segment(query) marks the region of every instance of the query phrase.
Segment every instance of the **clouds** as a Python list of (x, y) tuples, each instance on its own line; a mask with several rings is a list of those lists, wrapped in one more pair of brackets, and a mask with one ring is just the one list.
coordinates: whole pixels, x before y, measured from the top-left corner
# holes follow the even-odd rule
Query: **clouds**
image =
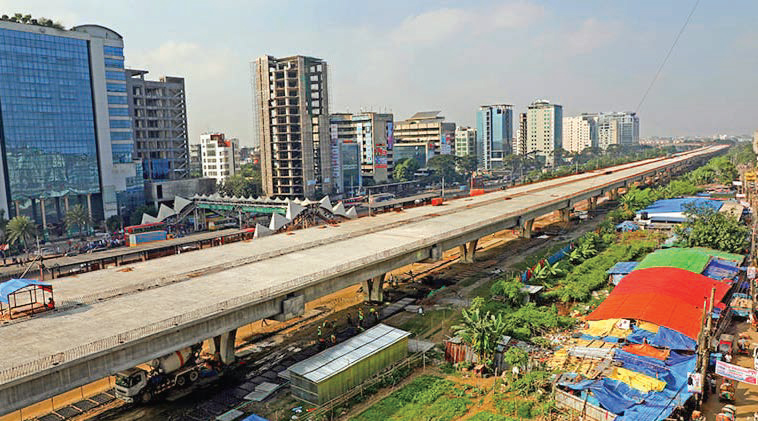
[(568, 52), (572, 54), (587, 54), (598, 48), (606, 46), (613, 43), (619, 35), (620, 31), (619, 29), (621, 25), (617, 22), (606, 22), (600, 21), (594, 18), (590, 18), (583, 21), (578, 29), (571, 31), (565, 35), (565, 41)]
[(396, 43), (413, 45), (422, 44), (432, 44), (445, 41), (455, 36), (463, 34), (486, 34), (496, 30), (503, 30), (523, 28), (533, 23), (542, 17), (544, 13), (544, 7), (525, 1), (509, 2), (496, 5), (469, 10), (458, 8), (444, 8), (431, 10), (410, 16), (402, 20), (398, 27), (391, 31), (389, 38)]

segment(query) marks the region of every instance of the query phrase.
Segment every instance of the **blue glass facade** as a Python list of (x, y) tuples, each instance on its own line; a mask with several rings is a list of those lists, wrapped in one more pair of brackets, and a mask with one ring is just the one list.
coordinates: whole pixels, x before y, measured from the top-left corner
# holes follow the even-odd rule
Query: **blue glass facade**
[(485, 170), (489, 170), (497, 165), (501, 165), (504, 156), (512, 153), (511, 143), (512, 135), (512, 110), (509, 106), (496, 105), (492, 106), (484, 106), (477, 111), (477, 151), (481, 155), (478, 160)]
[(0, 29), (0, 140), (4, 146), (10, 201), (25, 202), (29, 199), (100, 192), (97, 151), (89, 59), (88, 44), (84, 40), (4, 29)]

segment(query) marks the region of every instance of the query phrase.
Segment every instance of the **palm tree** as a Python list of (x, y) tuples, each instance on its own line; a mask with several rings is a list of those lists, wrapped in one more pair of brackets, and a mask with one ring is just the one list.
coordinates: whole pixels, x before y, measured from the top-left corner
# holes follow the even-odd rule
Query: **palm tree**
[(85, 233), (85, 229), (90, 226), (92, 222), (88, 212), (82, 205), (75, 205), (68, 210), (65, 215), (64, 220), (66, 227), (71, 231), (75, 226), (79, 234), (83, 236)]
[(502, 318), (502, 314), (492, 315), (489, 311), (483, 314), (480, 308), (465, 309), (462, 312), (463, 321), (461, 325), (457, 325), (452, 327), (455, 334), (460, 337), (462, 341), (473, 349), (479, 357), (482, 364), (488, 364), (496, 348), (498, 340), (502, 337), (506, 329), (506, 325)]
[(6, 226), (7, 236), (9, 243), (13, 244), (21, 240), (25, 249), (28, 249), (28, 245), (31, 238), (36, 234), (37, 230), (36, 226), (32, 220), (25, 216), (16, 216), (9, 221)]

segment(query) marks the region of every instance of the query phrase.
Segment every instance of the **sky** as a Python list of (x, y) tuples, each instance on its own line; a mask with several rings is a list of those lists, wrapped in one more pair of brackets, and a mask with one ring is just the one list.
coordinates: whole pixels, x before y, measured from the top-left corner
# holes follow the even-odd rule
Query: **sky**
[(262, 55), (285, 56), (300, 54), (323, 58), (329, 63), (330, 112), (382, 111), (394, 113), (395, 120), (403, 120), (418, 111), (435, 110), (460, 125), (474, 125), (478, 105), (509, 102), (520, 113), (536, 98), (563, 105), (564, 116), (603, 111), (638, 111), (642, 137), (753, 133), (758, 127), (758, 24), (758, 2), (751, 0), (701, 0), (687, 28), (643, 104), (637, 107), (695, 2), (691, 0), (590, 1), (470, 0), (465, 1), (389, 0), (369, 2), (342, 0), (220, 0), (210, 1), (128, 0), (0, 0), (2, 14), (27, 13), (60, 21), (67, 27), (93, 22), (110, 28), (124, 36), (127, 67), (149, 70), (153, 79), (165, 75), (186, 77), (190, 143), (198, 143), (201, 132), (221, 131), (247, 145), (255, 144), (249, 62)]

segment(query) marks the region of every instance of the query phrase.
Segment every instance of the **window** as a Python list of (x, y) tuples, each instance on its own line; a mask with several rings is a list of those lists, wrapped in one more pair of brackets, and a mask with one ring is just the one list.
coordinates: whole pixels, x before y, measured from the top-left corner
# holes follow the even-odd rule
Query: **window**
[(105, 58), (105, 67), (123, 69), (124, 67), (124, 60), (122, 59)]
[(132, 133), (130, 132), (112, 132), (114, 131), (110, 132), (111, 138), (111, 140), (117, 141), (122, 140), (131, 140), (132, 138)]
[(122, 47), (104, 46), (104, 55), (109, 56), (115, 56), (122, 57), (124, 56)]
[(111, 104), (127, 104), (127, 97), (125, 96), (116, 96), (108, 95), (108, 103)]
[(110, 127), (113, 128), (131, 128), (131, 121), (129, 120), (110, 120)]
[(112, 116), (129, 116), (129, 109), (127, 108), (118, 108), (110, 107), (109, 110), (109, 115)]
[(112, 158), (114, 163), (128, 163), (132, 162), (133, 144), (112, 144)]
[(124, 72), (114, 71), (107, 71), (105, 72), (106, 76), (106, 79), (113, 80), (124, 80), (126, 79), (125, 74)]
[(126, 92), (126, 84), (120, 83), (108, 83), (107, 82), (106, 87), (107, 92)]

